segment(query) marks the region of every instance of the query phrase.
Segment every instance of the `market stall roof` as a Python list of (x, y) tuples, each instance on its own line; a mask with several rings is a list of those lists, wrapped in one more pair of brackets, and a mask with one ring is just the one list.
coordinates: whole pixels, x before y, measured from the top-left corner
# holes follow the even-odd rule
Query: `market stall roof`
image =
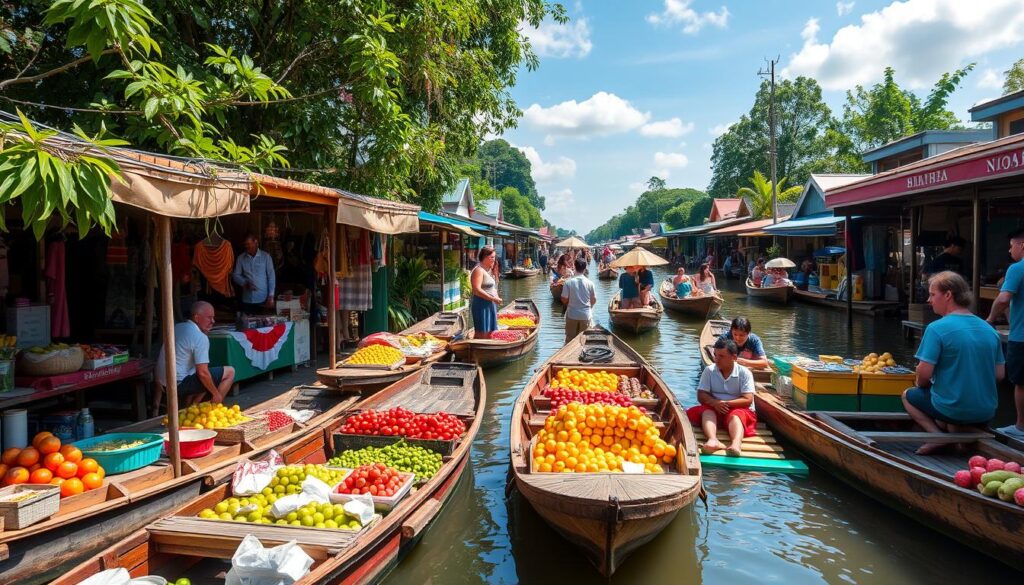
[(419, 231), (419, 223), (418, 214), (420, 210), (420, 206), (371, 197), (340, 190), (335, 190), (342, 196), (338, 204), (337, 219), (338, 223), (359, 227), (383, 234), (415, 233)]
[(634, 244), (640, 246), (663, 247), (667, 247), (667, 238), (663, 235), (653, 235), (642, 238), (635, 241)]
[(491, 218), (486, 218), (488, 221), (475, 217), (481, 214), (474, 214), (474, 219), (467, 219), (460, 215), (443, 211), (440, 216), (446, 218), (455, 219), (468, 225), (477, 232), (486, 236), (507, 236), (511, 235), (510, 233), (497, 229), (495, 221)]
[[(772, 225), (772, 218), (749, 221), (747, 217), (748, 221), (741, 223), (715, 229), (707, 233), (709, 236), (732, 235), (737, 235), (746, 232), (759, 230), (767, 226)], [(781, 221), (789, 218), (788, 216), (778, 218)]]
[(837, 226), (846, 219), (842, 216), (835, 216), (830, 211), (804, 217), (783, 221), (777, 224), (765, 227), (763, 231), (771, 235), (784, 236), (801, 236), (810, 237), (835, 235), (837, 231)]
[(732, 218), (721, 220), (715, 222), (703, 224), (695, 226), (691, 226), (670, 231), (662, 235), (669, 237), (676, 236), (688, 236), (701, 235), (712, 230), (749, 221), (749, 217)]
[(481, 234), (476, 231), (470, 223), (456, 219), (433, 214), (425, 211), (420, 211), (418, 215), (420, 223), (424, 223), (447, 226), (467, 235), (481, 238)]

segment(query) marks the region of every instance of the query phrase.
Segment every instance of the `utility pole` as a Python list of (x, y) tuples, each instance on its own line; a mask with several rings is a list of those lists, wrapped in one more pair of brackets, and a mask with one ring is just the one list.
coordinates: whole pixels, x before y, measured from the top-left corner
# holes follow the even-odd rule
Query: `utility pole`
[(779, 60), (778, 56), (773, 60), (768, 60), (768, 71), (760, 70), (757, 75), (770, 77), (769, 123), (770, 147), (769, 155), (770, 163), (770, 177), (772, 189), (772, 223), (777, 224), (777, 162), (775, 108), (775, 66)]

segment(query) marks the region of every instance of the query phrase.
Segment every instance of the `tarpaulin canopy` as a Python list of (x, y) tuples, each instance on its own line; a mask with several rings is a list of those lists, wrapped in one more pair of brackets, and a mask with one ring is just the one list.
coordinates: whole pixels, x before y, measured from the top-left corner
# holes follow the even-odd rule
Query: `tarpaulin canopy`
[(382, 234), (414, 233), (419, 231), (419, 206), (370, 197), (341, 190), (337, 190), (341, 197), (338, 206), (337, 223), (359, 227)]
[(420, 221), (426, 223), (438, 225), (443, 225), (449, 227), (467, 235), (481, 238), (481, 234), (474, 230), (472, 225), (467, 222), (461, 221), (457, 219), (438, 215), (423, 211), (419, 211), (418, 216)]
[(837, 226), (846, 219), (841, 216), (836, 216), (828, 212), (785, 221), (762, 228), (773, 235), (786, 236), (798, 236), (811, 237), (836, 235)]
[(130, 167), (122, 164), (123, 182), (116, 180), (110, 181), (113, 201), (140, 208), (158, 215), (170, 217), (202, 219), (234, 214), (249, 213), (251, 181), (246, 176), (208, 178), (190, 177), (146, 167)]

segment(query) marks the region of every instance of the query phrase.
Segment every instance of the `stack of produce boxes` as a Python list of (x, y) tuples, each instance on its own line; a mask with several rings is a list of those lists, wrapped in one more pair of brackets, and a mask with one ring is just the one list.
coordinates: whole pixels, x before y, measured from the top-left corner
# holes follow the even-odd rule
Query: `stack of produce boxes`
[(864, 412), (904, 412), (901, 396), (906, 389), (915, 385), (915, 375), (912, 370), (897, 365), (890, 353), (886, 352), (881, 354), (871, 353), (858, 362), (852, 362), (854, 372), (860, 375), (860, 410)]
[(825, 361), (793, 363), (792, 370), (793, 398), (797, 405), (807, 410), (843, 411), (856, 412), (859, 408), (859, 399), (858, 388), (859, 376), (840, 359), (838, 364), (833, 360)]

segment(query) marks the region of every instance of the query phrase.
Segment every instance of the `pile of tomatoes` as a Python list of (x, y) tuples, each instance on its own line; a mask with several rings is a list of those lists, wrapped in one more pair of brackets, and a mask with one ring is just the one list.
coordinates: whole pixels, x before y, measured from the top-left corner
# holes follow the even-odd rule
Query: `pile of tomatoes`
[(398, 436), (415, 439), (422, 439), (450, 441), (459, 438), (466, 430), (465, 423), (456, 416), (441, 412), (429, 414), (417, 414), (399, 407), (384, 411), (367, 410), (349, 417), (339, 431), (348, 434)]
[(397, 470), (380, 463), (361, 465), (354, 469), (350, 475), (336, 487), (336, 492), (342, 494), (367, 494), (380, 497), (391, 497), (398, 492), (408, 477)]
[(590, 392), (560, 388), (549, 388), (543, 392), (545, 396), (551, 399), (551, 410), (555, 411), (561, 406), (574, 402), (585, 404), (608, 404), (622, 406), (630, 406), (632, 403), (631, 399), (625, 394), (606, 392)]
[(62, 498), (79, 494), (102, 486), (105, 472), (95, 459), (83, 458), (82, 452), (72, 444), (62, 445), (60, 439), (49, 432), (39, 432), (33, 439), (32, 445), (23, 449), (9, 448), (0, 455), (0, 485), (5, 486), (28, 483), (33, 484), (50, 484), (60, 486)]

